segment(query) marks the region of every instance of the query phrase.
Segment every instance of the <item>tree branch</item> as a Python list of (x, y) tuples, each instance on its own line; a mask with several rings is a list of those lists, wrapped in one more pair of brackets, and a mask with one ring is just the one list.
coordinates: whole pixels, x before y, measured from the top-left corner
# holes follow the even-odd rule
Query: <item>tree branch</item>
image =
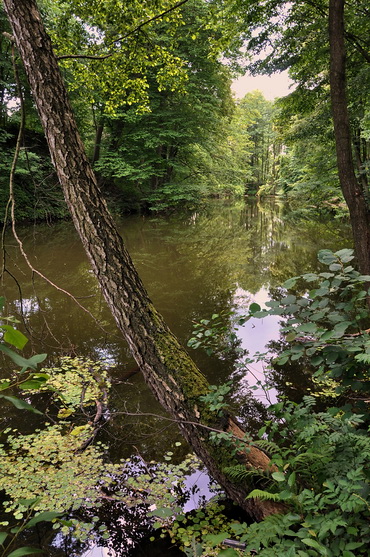
[[(116, 39), (107, 45), (108, 48), (114, 45), (118, 42), (122, 41), (134, 34), (145, 26), (152, 22), (162, 18), (169, 13), (170, 13), (183, 5), (190, 0), (182, 0), (170, 8), (159, 14), (143, 22), (130, 31), (126, 34)], [(64, 55), (56, 57), (58, 60), (73, 59), (86, 59), (103, 60), (110, 57), (114, 54), (113, 52), (108, 54), (100, 56), (88, 55)]]

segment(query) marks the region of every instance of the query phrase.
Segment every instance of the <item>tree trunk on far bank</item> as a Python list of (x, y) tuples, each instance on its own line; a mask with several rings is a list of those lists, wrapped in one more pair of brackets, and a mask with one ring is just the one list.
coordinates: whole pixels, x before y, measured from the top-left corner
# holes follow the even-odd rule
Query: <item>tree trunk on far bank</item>
[(369, 192), (364, 190), (360, 181), (356, 176), (353, 158), (350, 126), (346, 94), (346, 59), (344, 35), (344, 0), (329, 0), (329, 30), (330, 52), (330, 86), (338, 171), (342, 191), (349, 209), (356, 256), (360, 272), (364, 274), (370, 274), (370, 210), (368, 196)]
[(101, 149), (101, 144), (104, 128), (104, 124), (103, 122), (99, 122), (96, 126), (95, 135), (94, 148), (92, 157), (91, 162), (92, 165), (99, 161), (100, 157)]
[(221, 419), (198, 399), (209, 391), (208, 383), (184, 349), (180, 345), (152, 304), (138, 275), (97, 186), (96, 179), (86, 155), (77, 128), (67, 94), (49, 38), (44, 29), (35, 0), (3, 0), (24, 65), (47, 139), (51, 155), (76, 229), (79, 235), (110, 310), (149, 386), (161, 404), (179, 424), (182, 433), (197, 454), (228, 495), (258, 521), (273, 512), (282, 512), (285, 508), (280, 504), (268, 501), (245, 500), (249, 490), (246, 486), (235, 485), (223, 471), (224, 466), (243, 461), (250, 468), (270, 469), (270, 461), (263, 452), (251, 445), (245, 453), (239, 453), (238, 458), (231, 456), (232, 446), (215, 446), (210, 442), (208, 427), (215, 427), (232, 433), (240, 439), (244, 435), (234, 418)]

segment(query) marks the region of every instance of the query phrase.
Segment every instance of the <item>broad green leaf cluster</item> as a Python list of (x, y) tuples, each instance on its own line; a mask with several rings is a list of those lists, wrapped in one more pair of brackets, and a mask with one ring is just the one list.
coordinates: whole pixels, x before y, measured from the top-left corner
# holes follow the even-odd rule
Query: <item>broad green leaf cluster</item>
[[(280, 315), (283, 319), (281, 331), (285, 338), (286, 343), (276, 360), (276, 364), (281, 366), (290, 361), (301, 361), (302, 367), (309, 366), (318, 384), (322, 378), (326, 382), (328, 378), (337, 382), (335, 393), (352, 401), (352, 406), (362, 412), (369, 413), (366, 407), (369, 385), (369, 372), (368, 368), (370, 349), (369, 330), (369, 313), (367, 302), (370, 293), (369, 288), (370, 276), (362, 275), (350, 264), (353, 259), (353, 250), (344, 249), (334, 253), (329, 250), (321, 250), (318, 255), (319, 261), (328, 269), (320, 273), (310, 273), (289, 279), (284, 285), (288, 290), (284, 296), (277, 300), (272, 300), (266, 303), (269, 309), (265, 310), (258, 309), (252, 313), (256, 317), (263, 317), (269, 315)], [(305, 286), (303, 293), (297, 293), (297, 288), (302, 291), (302, 282)]]
[[(323, 272), (306, 274), (289, 279), (276, 297), (266, 303), (267, 310), (255, 303), (251, 305), (249, 315), (237, 318), (239, 325), (251, 318), (266, 318), (270, 315), (282, 316), (281, 333), (283, 340), (278, 356), (271, 361), (283, 371), (285, 364), (296, 361), (315, 378), (316, 390), (312, 396), (304, 396), (300, 404), (285, 400), (269, 407), (269, 418), (260, 430), (254, 444), (268, 453), (275, 468), (271, 474), (246, 469), (243, 465), (226, 467), (225, 471), (233, 481), (256, 486), (248, 497), (283, 503), (288, 511), (284, 514), (270, 516), (259, 523), (249, 525), (235, 522), (214, 538), (215, 546), (230, 536), (242, 544), (240, 549), (228, 549), (230, 555), (250, 555), (256, 553), (264, 557), (297, 556), (353, 557), (367, 555), (370, 538), (369, 474), (370, 446), (368, 434), (369, 418), (368, 404), (369, 320), (368, 297), (370, 276), (360, 274), (351, 264), (353, 257), (353, 250), (343, 249), (334, 253), (329, 250), (321, 250), (317, 256), (324, 268)], [(203, 333), (189, 343), (208, 348), (208, 338)], [(215, 443), (231, 443), (230, 438), (215, 432)], [(209, 395), (209, 404), (214, 404), (220, 388), (213, 387)], [(203, 326), (210, 327), (211, 320), (203, 320)], [(265, 354), (258, 358), (271, 359), (271, 355)], [(226, 336), (221, 324), (219, 335)], [(217, 337), (217, 326), (211, 335)], [(324, 406), (325, 410), (318, 410), (317, 405)], [(333, 398), (336, 406), (330, 408)]]

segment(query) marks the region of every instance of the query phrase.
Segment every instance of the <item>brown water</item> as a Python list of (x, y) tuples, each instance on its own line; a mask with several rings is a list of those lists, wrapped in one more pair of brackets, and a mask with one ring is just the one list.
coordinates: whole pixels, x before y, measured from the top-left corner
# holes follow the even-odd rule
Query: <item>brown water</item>
[[(288, 278), (317, 269), (317, 251), (322, 248), (337, 249), (351, 246), (349, 228), (334, 220), (323, 222), (296, 221), (283, 205), (273, 200), (263, 203), (248, 200), (230, 203), (216, 201), (191, 214), (156, 217), (129, 216), (119, 221), (119, 227), (141, 277), (155, 305), (179, 339), (185, 344), (191, 335), (194, 321), (234, 309), (241, 310), (252, 301), (266, 302), (269, 289), (278, 286)], [(178, 437), (177, 429), (168, 422), (140, 414), (164, 414), (138, 373), (126, 378), (135, 365), (106, 307), (72, 224), (63, 222), (51, 226), (39, 225), (18, 229), (33, 265), (52, 281), (75, 296), (95, 318), (83, 312), (72, 299), (29, 271), (13, 238), (7, 238), (6, 268), (12, 276), (6, 273), (1, 293), (6, 297), (8, 314), (17, 316), (24, 321), (21, 327), (30, 339), (29, 351), (47, 352), (52, 359), (61, 353), (106, 360), (110, 367), (114, 382), (109, 404), (113, 417), (104, 431), (104, 439), (109, 445), (112, 459), (127, 457), (139, 451), (146, 459), (160, 459)], [(212, 384), (219, 384), (234, 376), (236, 399), (242, 400), (251, 385), (261, 376), (263, 369), (254, 366), (241, 377), (235, 371), (235, 357), (209, 357), (199, 350), (191, 354)], [(278, 336), (278, 319), (271, 318), (248, 323), (240, 332), (243, 347), (253, 353), (264, 348), (267, 341)], [(8, 407), (6, 422), (13, 426), (20, 413)], [(115, 533), (123, 539), (114, 541), (114, 548), (125, 545), (125, 534)], [(179, 460), (187, 448), (182, 445), (176, 456)], [(100, 547), (87, 555), (101, 556)], [(27, 416), (29, 427), (34, 428), (33, 417)], [(69, 549), (66, 555), (81, 555)]]
[[(333, 220), (322, 222), (295, 221), (283, 205), (273, 200), (263, 203), (253, 201), (213, 202), (200, 211), (191, 214), (156, 217), (129, 216), (119, 221), (119, 227), (141, 277), (153, 301), (179, 339), (185, 344), (191, 335), (194, 321), (256, 301), (267, 300), (269, 288), (278, 286), (288, 278), (315, 269), (317, 251), (322, 248), (337, 249), (350, 246), (349, 228)], [(105, 305), (78, 238), (71, 223), (63, 222), (51, 226), (41, 225), (20, 229), (19, 233), (32, 264), (53, 282), (75, 296), (95, 318), (83, 312), (72, 299), (30, 272), (12, 238), (7, 239), (6, 267), (14, 278), (6, 274), (2, 290), (7, 300), (7, 312), (24, 319), (23, 329), (30, 340), (30, 349), (56, 356), (62, 352), (106, 360), (112, 367), (111, 372), (116, 382), (112, 395), (111, 408), (117, 411), (161, 413), (160, 408), (138, 374), (121, 383), (135, 365)], [(143, 420), (116, 416), (113, 425), (112, 451), (125, 456), (131, 453), (131, 443), (138, 445), (153, 458), (158, 457), (166, 450), (167, 436), (159, 435), (156, 441), (147, 434), (154, 425), (144, 418), (148, 431), (143, 431)], [(246, 326), (241, 332), (244, 347), (252, 353), (263, 348), (266, 342), (277, 335), (277, 320), (271, 319)], [(199, 350), (191, 353), (211, 383), (217, 384), (226, 380), (233, 371), (234, 359), (210, 358)], [(244, 386), (255, 381), (251, 376), (244, 379)]]

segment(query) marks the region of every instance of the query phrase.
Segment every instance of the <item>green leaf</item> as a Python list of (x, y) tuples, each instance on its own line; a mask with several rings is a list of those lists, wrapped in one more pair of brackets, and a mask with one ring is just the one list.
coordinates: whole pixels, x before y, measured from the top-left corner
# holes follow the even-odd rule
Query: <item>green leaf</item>
[(263, 318), (270, 314), (265, 310), (260, 310), (262, 311), (256, 311), (253, 313), (253, 317), (258, 318)]
[(344, 332), (348, 327), (352, 325), (352, 322), (348, 321), (343, 321), (336, 324), (335, 323), (334, 329), (335, 331), (339, 331), (339, 330)]
[(317, 325), (314, 323), (302, 323), (304, 324), (300, 325), (297, 327), (297, 331), (309, 333), (313, 333), (317, 331)]
[(273, 478), (274, 479), (279, 482), (281, 482), (285, 481), (286, 477), (285, 476), (282, 472), (275, 472), (271, 474)]
[(257, 303), (252, 303), (249, 308), (249, 312), (252, 313), (258, 312), (261, 311), (261, 306)]
[(319, 278), (317, 274), (311, 273), (306, 273), (308, 274), (305, 274), (301, 277), (307, 282), (313, 282)]
[(330, 271), (339, 271), (343, 268), (342, 267), (341, 265), (337, 263), (334, 263), (329, 266)]
[(293, 495), (291, 491), (288, 490), (284, 490), (279, 493), (280, 500), (285, 501), (289, 499), (291, 499), (292, 495)]
[(5, 540), (8, 536), (9, 534), (6, 532), (0, 532), (0, 545), (4, 545), (3, 544)]
[(324, 278), (327, 279), (331, 278), (335, 276), (334, 273), (323, 272), (322, 274), (321, 272), (319, 276)]
[(158, 508), (148, 513), (148, 516), (154, 516), (162, 518), (172, 517), (173, 515), (173, 510), (169, 508)]
[(28, 555), (35, 554), (39, 554), (43, 553), (43, 550), (35, 548), (29, 547), (21, 547), (12, 552), (7, 556), (10, 557), (22, 557)]
[(295, 484), (296, 480), (296, 472), (292, 472), (289, 477), (288, 479), (288, 483), (289, 487), (291, 487)]
[(0, 398), (7, 400), (13, 404), (17, 409), (30, 411), (34, 413), (42, 415), (42, 414), (43, 413), (36, 409), (28, 403), (27, 402), (17, 398), (18, 397), (10, 396), (0, 395)]
[(30, 528), (39, 523), (40, 522), (49, 522), (58, 517), (62, 516), (62, 513), (54, 511), (46, 511), (38, 514), (31, 519), (26, 523), (25, 528)]
[(350, 542), (346, 544), (345, 549), (348, 550), (356, 549), (363, 546), (364, 544), (364, 542)]
[(329, 288), (325, 286), (326, 287), (321, 287), (317, 289), (313, 290), (310, 291), (310, 295), (312, 298), (316, 297), (320, 297), (327, 296), (329, 293)]
[(287, 334), (286, 337), (285, 336), (287, 342), (293, 342), (297, 335), (295, 334), (297, 333), (291, 332)]
[(318, 259), (321, 263), (329, 265), (330, 264), (338, 261), (338, 257), (330, 250), (320, 250), (318, 253)]
[(265, 304), (267, 307), (271, 307), (271, 308), (275, 307), (279, 307), (280, 306), (280, 302), (278, 301), (270, 300), (265, 303)]
[(226, 539), (229, 537), (229, 533), (225, 532), (220, 532), (222, 533), (215, 534), (211, 534), (207, 535), (206, 539), (214, 546), (216, 546), (220, 544)]
[(327, 552), (324, 546), (319, 543), (315, 540), (307, 538), (305, 538), (301, 540), (301, 541), (310, 547), (312, 547), (318, 551), (322, 555), (327, 555)]
[(282, 366), (289, 361), (289, 356), (283, 356), (278, 358), (274, 361), (277, 365)]
[(354, 253), (353, 249), (347, 248), (343, 248), (343, 249), (336, 251), (335, 254), (338, 258), (339, 257), (343, 262), (345, 257), (350, 257), (352, 260), (353, 258), (353, 253)]
[(19, 349), (23, 349), (28, 342), (28, 338), (22, 333), (20, 331), (9, 325), (1, 325), (1, 328), (6, 331), (4, 335), (4, 341), (14, 346)]
[(287, 305), (294, 304), (296, 301), (296, 296), (292, 295), (289, 295), (281, 299), (281, 304), (283, 305)]
[(218, 557), (239, 557), (240, 554), (233, 549), (231, 548), (221, 550), (218, 554)]
[(0, 344), (0, 350), (7, 354), (18, 367), (24, 368), (31, 367), (28, 360), (18, 354), (5, 345), (1, 343)]
[(325, 341), (331, 339), (332, 337), (332, 333), (333, 335), (332, 331), (327, 331), (323, 333), (320, 338), (321, 341)]
[(293, 288), (296, 284), (296, 283), (299, 278), (300, 277), (292, 277), (284, 282), (282, 286), (287, 289)]
[(32, 367), (36, 368), (38, 364), (43, 362), (46, 358), (47, 356), (48, 355), (44, 353), (42, 354), (37, 354), (28, 359), (29, 365)]
[(30, 508), (36, 504), (40, 499), (38, 496), (37, 498), (19, 499), (19, 503), (24, 507)]
[(45, 380), (40, 378), (41, 379), (37, 379), (31, 378), (19, 384), (20, 388), (26, 390), (39, 389), (44, 382), (45, 384)]

